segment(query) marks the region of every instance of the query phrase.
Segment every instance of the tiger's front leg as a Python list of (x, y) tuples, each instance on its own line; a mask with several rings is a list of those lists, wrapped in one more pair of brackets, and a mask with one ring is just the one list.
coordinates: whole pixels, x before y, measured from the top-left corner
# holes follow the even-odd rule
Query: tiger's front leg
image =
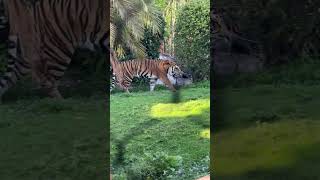
[(167, 76), (160, 76), (159, 78), (171, 91), (175, 92), (176, 90), (170, 81)]
[(51, 97), (57, 99), (63, 99), (63, 97), (60, 92), (59, 93), (58, 87), (54, 87), (50, 89), (49, 88), (48, 95)]
[(66, 70), (69, 63), (70, 63), (70, 59), (67, 57), (58, 61), (58, 60), (51, 59), (44, 54), (44, 56), (39, 60), (35, 62), (34, 61), (35, 69), (35, 77), (37, 77), (37, 80), (41, 86), (42, 89), (46, 92), (49, 97), (59, 99), (63, 99), (63, 97), (58, 89), (58, 85), (60, 80), (63, 76)]
[(56, 80), (53, 78), (49, 78), (44, 76), (44, 77), (41, 78), (40, 83), (41, 86), (43, 90), (47, 93), (49, 97), (57, 99), (63, 99), (63, 97), (59, 91), (58, 88), (58, 84), (57, 80)]

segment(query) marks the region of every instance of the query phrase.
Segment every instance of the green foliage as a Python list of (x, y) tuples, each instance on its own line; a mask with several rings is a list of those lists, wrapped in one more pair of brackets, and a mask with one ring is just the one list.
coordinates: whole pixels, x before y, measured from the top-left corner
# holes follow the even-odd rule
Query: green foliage
[(152, 32), (152, 28), (148, 28), (148, 27), (145, 28), (144, 37), (142, 41), (143, 46), (146, 48), (146, 52), (148, 57), (154, 59), (159, 57), (159, 49), (161, 41), (163, 41), (164, 37), (165, 29), (165, 23), (163, 18), (162, 17), (162, 22), (160, 27), (160, 31), (157, 33)]
[(292, 1), (288, 0), (268, 0), (264, 1), (258, 0), (245, 0), (236, 2), (232, 0), (227, 0), (223, 1), (218, 1), (215, 6), (219, 8), (224, 8), (225, 12), (224, 16), (229, 17), (236, 23), (239, 25), (241, 31), (246, 38), (250, 39), (257, 40), (263, 44), (264, 52), (266, 56), (266, 65), (276, 65), (291, 62), (295, 57), (302, 56), (319, 57), (320, 48), (320, 35), (319, 26), (320, 20), (319, 1), (304, 1), (296, 0)]
[(273, 85), (277, 86), (284, 85), (295, 85), (299, 84), (308, 85), (315, 85), (320, 83), (320, 63), (317, 59), (313, 60), (303, 60), (299, 59), (301, 60), (296, 60), (287, 64), (275, 67), (270, 67), (270, 68), (256, 74), (237, 74), (227, 77), (228, 76), (220, 77), (216, 76), (216, 84), (219, 88), (228, 86), (237, 87), (243, 87), (261, 85)]
[(193, 76), (195, 80), (209, 79), (210, 55), (210, 22), (209, 11), (210, 13), (209, 4), (209, 0), (203, 1), (193, 1), (185, 6), (179, 10), (179, 14), (177, 20), (176, 34), (175, 41), (177, 61), (185, 67), (193, 72)]
[(123, 0), (116, 0), (111, 2), (110, 27), (111, 30), (110, 35), (110, 44), (112, 48), (116, 49), (118, 54), (123, 55), (126, 49), (130, 49), (130, 51), (136, 55), (140, 56), (145, 55), (145, 49), (141, 42), (144, 36), (144, 27), (147, 26), (153, 29), (152, 33), (153, 32), (159, 32), (161, 24), (160, 13), (159, 8), (155, 4), (153, 0), (146, 1), (142, 0), (133, 0), (129, 1)]
[[(152, 32), (154, 31), (152, 27), (149, 27), (145, 26), (144, 29), (144, 35), (142, 41), (141, 39), (141, 43), (145, 48), (147, 57), (150, 58), (154, 59), (159, 57), (159, 49), (161, 41), (163, 41), (164, 37), (165, 29), (165, 23), (163, 17), (161, 17), (161, 22), (159, 22), (159, 32)], [(125, 52), (123, 56), (118, 59), (121, 61), (123, 61), (137, 58), (137, 54), (136, 56), (129, 48), (127, 48), (123, 51)]]
[(158, 7), (163, 11), (164, 11), (168, 3), (168, 0), (155, 0), (155, 3), (157, 7)]
[(180, 156), (170, 156), (165, 153), (161, 152), (157, 152), (152, 154), (148, 153), (143, 156), (136, 157), (136, 156), (129, 160), (135, 162), (134, 166), (130, 167), (128, 170), (128, 174), (131, 180), (132, 179), (164, 179), (176, 169), (178, 169), (182, 167), (182, 157)]

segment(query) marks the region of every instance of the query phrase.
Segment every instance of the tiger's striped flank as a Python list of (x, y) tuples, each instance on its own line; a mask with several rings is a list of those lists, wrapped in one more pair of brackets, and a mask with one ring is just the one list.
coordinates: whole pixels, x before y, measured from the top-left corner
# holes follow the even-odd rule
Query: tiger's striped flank
[(58, 82), (62, 77), (67, 68), (76, 49), (84, 47), (93, 50), (102, 49), (106, 54), (107, 50), (107, 39), (109, 35), (109, 2), (102, 0), (42, 0), (30, 5), (25, 4), (20, 0), (10, 0), (5, 2), (8, 13), (10, 27), (9, 36), (9, 63), (7, 71), (4, 76), (0, 79), (0, 96), (6, 92), (9, 88), (15, 84), (17, 80), (31, 72), (34, 79), (40, 84), (43, 89), (47, 90), (49, 96), (57, 98), (62, 98), (58, 89)]

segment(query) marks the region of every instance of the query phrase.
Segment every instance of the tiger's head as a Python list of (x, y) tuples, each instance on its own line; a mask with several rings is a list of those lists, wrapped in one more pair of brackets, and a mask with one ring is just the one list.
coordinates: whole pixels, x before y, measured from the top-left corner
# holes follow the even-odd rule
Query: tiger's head
[(175, 78), (179, 78), (183, 77), (184, 73), (185, 74), (180, 68), (174, 61), (166, 60), (164, 60), (164, 66), (167, 71), (167, 75)]

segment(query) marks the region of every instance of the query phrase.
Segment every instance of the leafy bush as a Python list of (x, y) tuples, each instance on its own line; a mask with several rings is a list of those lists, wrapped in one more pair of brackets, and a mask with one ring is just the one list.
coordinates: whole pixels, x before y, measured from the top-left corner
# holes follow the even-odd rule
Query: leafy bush
[(302, 56), (319, 57), (320, 37), (319, 25), (320, 21), (319, 10), (319, 1), (307, 1), (271, 0), (262, 1), (260, 0), (245, 0), (236, 2), (233, 0), (226, 0), (222, 1), (217, 1), (214, 6), (219, 8), (224, 12), (223, 16), (228, 17), (235, 23), (239, 25), (239, 30), (246, 38), (261, 42), (263, 46), (263, 50), (266, 57), (266, 65), (275, 65), (288, 63), (297, 57)]
[(228, 77), (227, 76), (221, 77), (216, 76), (216, 86), (220, 88), (228, 86), (236, 87), (242, 87), (253, 86), (258, 84), (263, 85), (273, 85), (277, 86), (284, 85), (295, 85), (299, 84), (308, 85), (316, 85), (320, 83), (320, 64), (318, 60), (304, 59), (295, 60), (287, 64), (275, 67), (271, 67), (261, 72), (254, 74), (245, 74), (245, 73), (233, 75)]
[(164, 39), (165, 27), (164, 19), (162, 17), (161, 19), (162, 23), (161, 24), (161, 32), (156, 34), (153, 33), (151, 28), (145, 28), (144, 37), (144, 38), (142, 41), (143, 46), (146, 48), (146, 52), (148, 57), (154, 59), (159, 57), (159, 50), (158, 52), (160, 45), (161, 41)]
[(180, 169), (182, 166), (182, 158), (179, 156), (170, 156), (165, 153), (161, 152), (158, 153), (152, 154), (145, 154), (145, 156), (141, 157), (133, 157), (130, 161), (134, 162), (133, 165), (128, 168), (128, 177), (130, 177), (130, 179), (166, 179), (166, 177), (171, 176), (169, 175), (177, 170), (175, 169)]
[(209, 79), (210, 57), (210, 20), (209, 13), (210, 11), (209, 0), (202, 1), (194, 0), (183, 7), (179, 10), (177, 19), (176, 30), (175, 45), (177, 61), (184, 67), (188, 69), (193, 72), (193, 76), (195, 80)]
[(121, 180), (124, 179), (151, 179), (160, 179), (158, 180), (167, 179), (171, 180), (180, 179), (193, 179), (207, 175), (210, 173), (209, 167), (210, 161), (209, 155), (204, 157), (203, 159), (197, 162), (192, 163), (192, 165), (187, 167), (183, 166), (183, 162), (182, 157), (178, 156), (170, 156), (163, 152), (158, 152), (153, 154), (147, 153), (142, 156), (136, 157), (138, 156), (132, 156), (125, 162), (129, 165), (123, 167), (119, 169), (115, 172), (115, 168), (111, 167), (113, 174), (113, 179)]

